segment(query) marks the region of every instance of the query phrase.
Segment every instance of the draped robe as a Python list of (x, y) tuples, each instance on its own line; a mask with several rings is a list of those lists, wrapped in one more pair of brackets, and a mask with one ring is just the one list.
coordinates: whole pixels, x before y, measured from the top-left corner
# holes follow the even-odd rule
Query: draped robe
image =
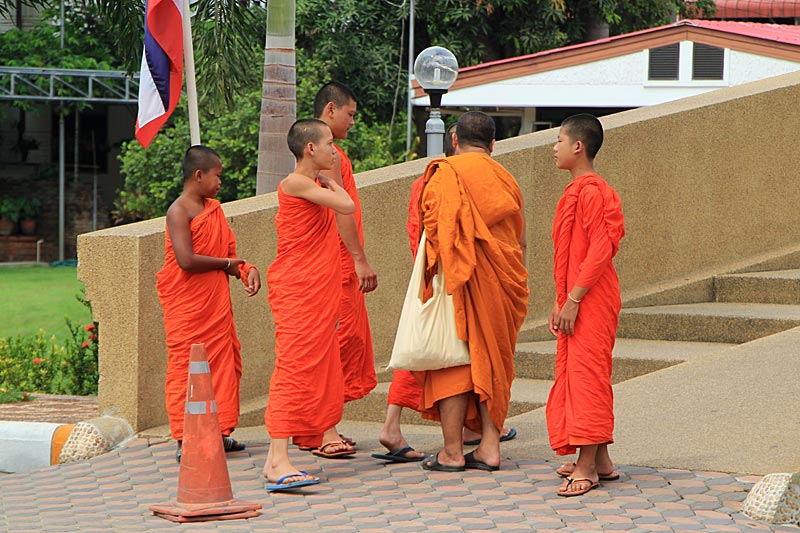
[[(415, 373), (422, 386), (421, 412), (424, 418), (440, 420), (436, 401), (462, 393), (474, 393), (480, 402), (486, 403), (492, 423), (500, 431), (507, 415), (514, 372), (514, 355), (517, 336), (527, 312), (528, 286), (520, 239), (524, 229), (521, 191), (513, 176), (498, 163), (485, 154), (471, 152), (431, 162), (426, 169), (420, 207), (422, 226), (426, 232), (427, 279), (432, 276), (440, 260), (444, 271), (447, 292), (452, 295), (459, 338), (468, 342), (471, 365)], [(474, 402), (469, 402), (465, 425), (471, 430), (481, 432), (480, 416)]]
[[(220, 269), (199, 273), (191, 273), (180, 268), (175, 257), (170, 236), (167, 229), (164, 266), (157, 274), (157, 289), (163, 312), (168, 358), (165, 391), (166, 405), (172, 437), (182, 441), (190, 349), (193, 343), (205, 343), (217, 404), (219, 424), (223, 435), (229, 435), (237, 425), (239, 414), (239, 385), (242, 369), (240, 346), (233, 318), (228, 275)], [(236, 258), (236, 241), (218, 200), (205, 198), (204, 210), (190, 221), (193, 254)], [(250, 265), (242, 264), (239, 269), (240, 275), (245, 284)]]
[[(340, 323), (337, 331), (344, 378), (344, 402), (363, 398), (376, 387), (377, 383), (371, 334), (364, 293), (359, 289), (359, 281), (355, 271), (354, 260), (341, 238), (339, 242), (341, 266), (341, 299), (339, 315)], [(356, 210), (353, 215), (357, 226), (359, 241), (364, 245), (362, 213), (351, 162), (340, 146), (334, 145), (339, 153), (343, 187), (355, 204)]]
[(316, 447), (322, 445), (322, 434), (341, 420), (344, 399), (342, 369), (336, 330), (339, 317), (341, 290), (341, 272), (338, 235), (334, 212), (330, 209), (301, 198), (286, 195), (280, 186), (278, 190), (279, 209), (275, 219), (278, 236), (277, 255), (267, 272), (268, 297), (275, 323), (275, 367), (270, 382), (265, 423), (271, 438), (291, 438), (299, 446)]
[(612, 262), (624, 233), (624, 223), (620, 200), (616, 192), (597, 174), (588, 174), (575, 179), (566, 188), (556, 210), (552, 232), (555, 250), (554, 275), (558, 305), (563, 306), (571, 289), (575, 286), (589, 288), (580, 303), (573, 336), (558, 333), (555, 379), (546, 407), (547, 424), (551, 447), (560, 455), (572, 454), (582, 445), (613, 443), (614, 424), (612, 384), (612, 355), (621, 303), (618, 277)]

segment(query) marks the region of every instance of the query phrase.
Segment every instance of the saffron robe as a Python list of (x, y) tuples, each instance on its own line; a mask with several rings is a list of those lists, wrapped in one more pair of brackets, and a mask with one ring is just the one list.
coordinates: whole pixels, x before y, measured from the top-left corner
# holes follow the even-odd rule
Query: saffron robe
[[(514, 356), (517, 336), (526, 314), (529, 291), (520, 240), (524, 226), (521, 191), (514, 177), (498, 163), (485, 154), (467, 153), (431, 162), (426, 169), (420, 208), (423, 226), (426, 232), (427, 278), (431, 277), (440, 260), (445, 274), (446, 291), (453, 296), (458, 337), (468, 342), (471, 365), (415, 373), (422, 386), (422, 413), (424, 418), (439, 420), (437, 401), (463, 392), (474, 392), (480, 402), (485, 402), (493, 424), (500, 431), (507, 416), (514, 373)], [(481, 432), (480, 416), (474, 401), (469, 403), (465, 424), (471, 430)]]
[[(191, 344), (205, 343), (217, 405), (219, 424), (223, 435), (229, 435), (237, 425), (240, 405), (239, 386), (242, 369), (240, 346), (233, 318), (228, 275), (221, 269), (198, 273), (187, 272), (177, 264), (168, 229), (165, 233), (166, 247), (163, 267), (156, 275), (158, 293), (163, 312), (168, 357), (165, 390), (166, 407), (173, 439), (182, 441)], [(190, 222), (192, 250), (195, 254), (216, 257), (236, 257), (236, 241), (218, 200), (205, 198), (205, 209)], [(246, 283), (247, 272), (253, 265), (242, 264), (239, 269), (242, 280)]]
[(341, 361), (336, 333), (341, 291), (338, 233), (334, 212), (328, 208), (303, 199), (285, 194), (279, 185), (278, 192), (279, 208), (275, 220), (278, 237), (276, 258), (267, 272), (268, 296), (275, 324), (275, 366), (270, 382), (265, 423), (271, 438), (291, 438), (299, 446), (317, 447), (321, 445), (323, 433), (342, 419), (344, 397)]
[[(361, 399), (377, 386), (372, 340), (364, 293), (359, 289), (359, 281), (355, 271), (354, 260), (341, 238), (339, 242), (341, 266), (341, 299), (339, 313), (339, 327), (337, 331), (344, 379), (344, 402)], [(362, 214), (351, 163), (348, 157), (339, 146), (335, 145), (339, 153), (343, 187), (355, 204), (356, 209), (353, 215), (355, 220), (361, 245), (364, 245)]]
[[(393, 374), (388, 393), (387, 404), (401, 406), (419, 411), (422, 389), (410, 370), (395, 369)], [(419, 246), (420, 235), (419, 202), (424, 183), (423, 177), (419, 177), (412, 185), (408, 209), (407, 230), (412, 256), (415, 257)]]
[(575, 179), (566, 188), (557, 206), (552, 233), (555, 248), (554, 273), (557, 300), (560, 308), (566, 301), (568, 292), (575, 286), (589, 288), (581, 301), (573, 335), (558, 334), (555, 379), (546, 407), (546, 417), (551, 447), (560, 455), (572, 454), (582, 445), (613, 443), (614, 425), (612, 375), (612, 355), (621, 303), (618, 277), (612, 261), (624, 234), (624, 223), (619, 195), (597, 174), (588, 174)]

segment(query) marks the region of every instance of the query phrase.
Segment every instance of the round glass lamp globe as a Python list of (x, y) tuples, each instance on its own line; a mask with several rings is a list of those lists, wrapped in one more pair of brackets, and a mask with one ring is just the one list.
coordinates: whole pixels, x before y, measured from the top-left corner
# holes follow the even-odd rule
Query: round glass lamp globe
[(446, 90), (450, 88), (456, 80), (458, 73), (458, 64), (456, 58), (453, 53), (445, 48), (437, 46), (424, 49), (417, 57), (414, 64), (414, 74), (417, 81), (423, 89), (433, 89)]

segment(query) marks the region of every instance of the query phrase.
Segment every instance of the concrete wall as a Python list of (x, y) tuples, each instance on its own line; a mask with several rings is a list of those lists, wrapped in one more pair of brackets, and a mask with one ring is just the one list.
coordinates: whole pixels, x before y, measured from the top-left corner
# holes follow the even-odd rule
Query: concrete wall
[[(759, 257), (800, 243), (800, 192), (794, 170), (800, 167), (800, 152), (793, 143), (800, 117), (800, 74), (796, 73), (603, 118), (607, 139), (596, 164), (599, 171), (618, 190), (623, 202), (627, 231), (617, 261), (625, 299), (636, 298), (708, 272), (725, 271), (751, 257)], [(82, 235), (78, 238), (79, 278), (84, 282), (102, 331), (100, 339), (100, 401), (102, 408), (113, 408), (139, 430), (166, 423), (162, 394), (166, 360), (161, 312), (153, 278), (163, 262), (163, 218)], [(405, 226), (410, 183), (424, 170), (426, 159), (363, 173), (358, 176), (368, 255), (379, 276), (379, 289), (367, 297), (379, 371), (387, 363), (411, 265)], [(527, 214), (529, 285), (529, 327), (542, 322), (553, 300), (551, 222), (557, 201), (570, 176), (554, 168), (552, 150), (556, 129), (498, 142), (495, 157), (518, 178), (525, 196)], [(236, 320), (243, 347), (242, 402), (265, 395), (273, 361), (274, 328), (264, 292), (249, 301), (238, 282), (232, 284)], [(274, 256), (276, 239), (273, 222), (277, 206), (274, 193), (224, 205), (238, 239), (240, 255), (265, 271)]]

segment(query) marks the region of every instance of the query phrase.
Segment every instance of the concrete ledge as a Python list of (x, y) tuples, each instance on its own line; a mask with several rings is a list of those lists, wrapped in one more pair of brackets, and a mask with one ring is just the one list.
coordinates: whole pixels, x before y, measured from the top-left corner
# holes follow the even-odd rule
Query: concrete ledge
[(0, 422), (0, 449), (2, 449), (2, 461), (0, 461), (0, 472), (22, 472), (55, 464), (64, 464), (89, 459), (112, 450), (134, 436), (132, 428), (124, 419), (108, 416), (102, 416), (74, 424), (61, 424), (38, 422)]
[(789, 524), (800, 525), (800, 471), (793, 474), (785, 473), (776, 473), (767, 475), (754, 486), (743, 503), (742, 512), (752, 519), (777, 524)]

